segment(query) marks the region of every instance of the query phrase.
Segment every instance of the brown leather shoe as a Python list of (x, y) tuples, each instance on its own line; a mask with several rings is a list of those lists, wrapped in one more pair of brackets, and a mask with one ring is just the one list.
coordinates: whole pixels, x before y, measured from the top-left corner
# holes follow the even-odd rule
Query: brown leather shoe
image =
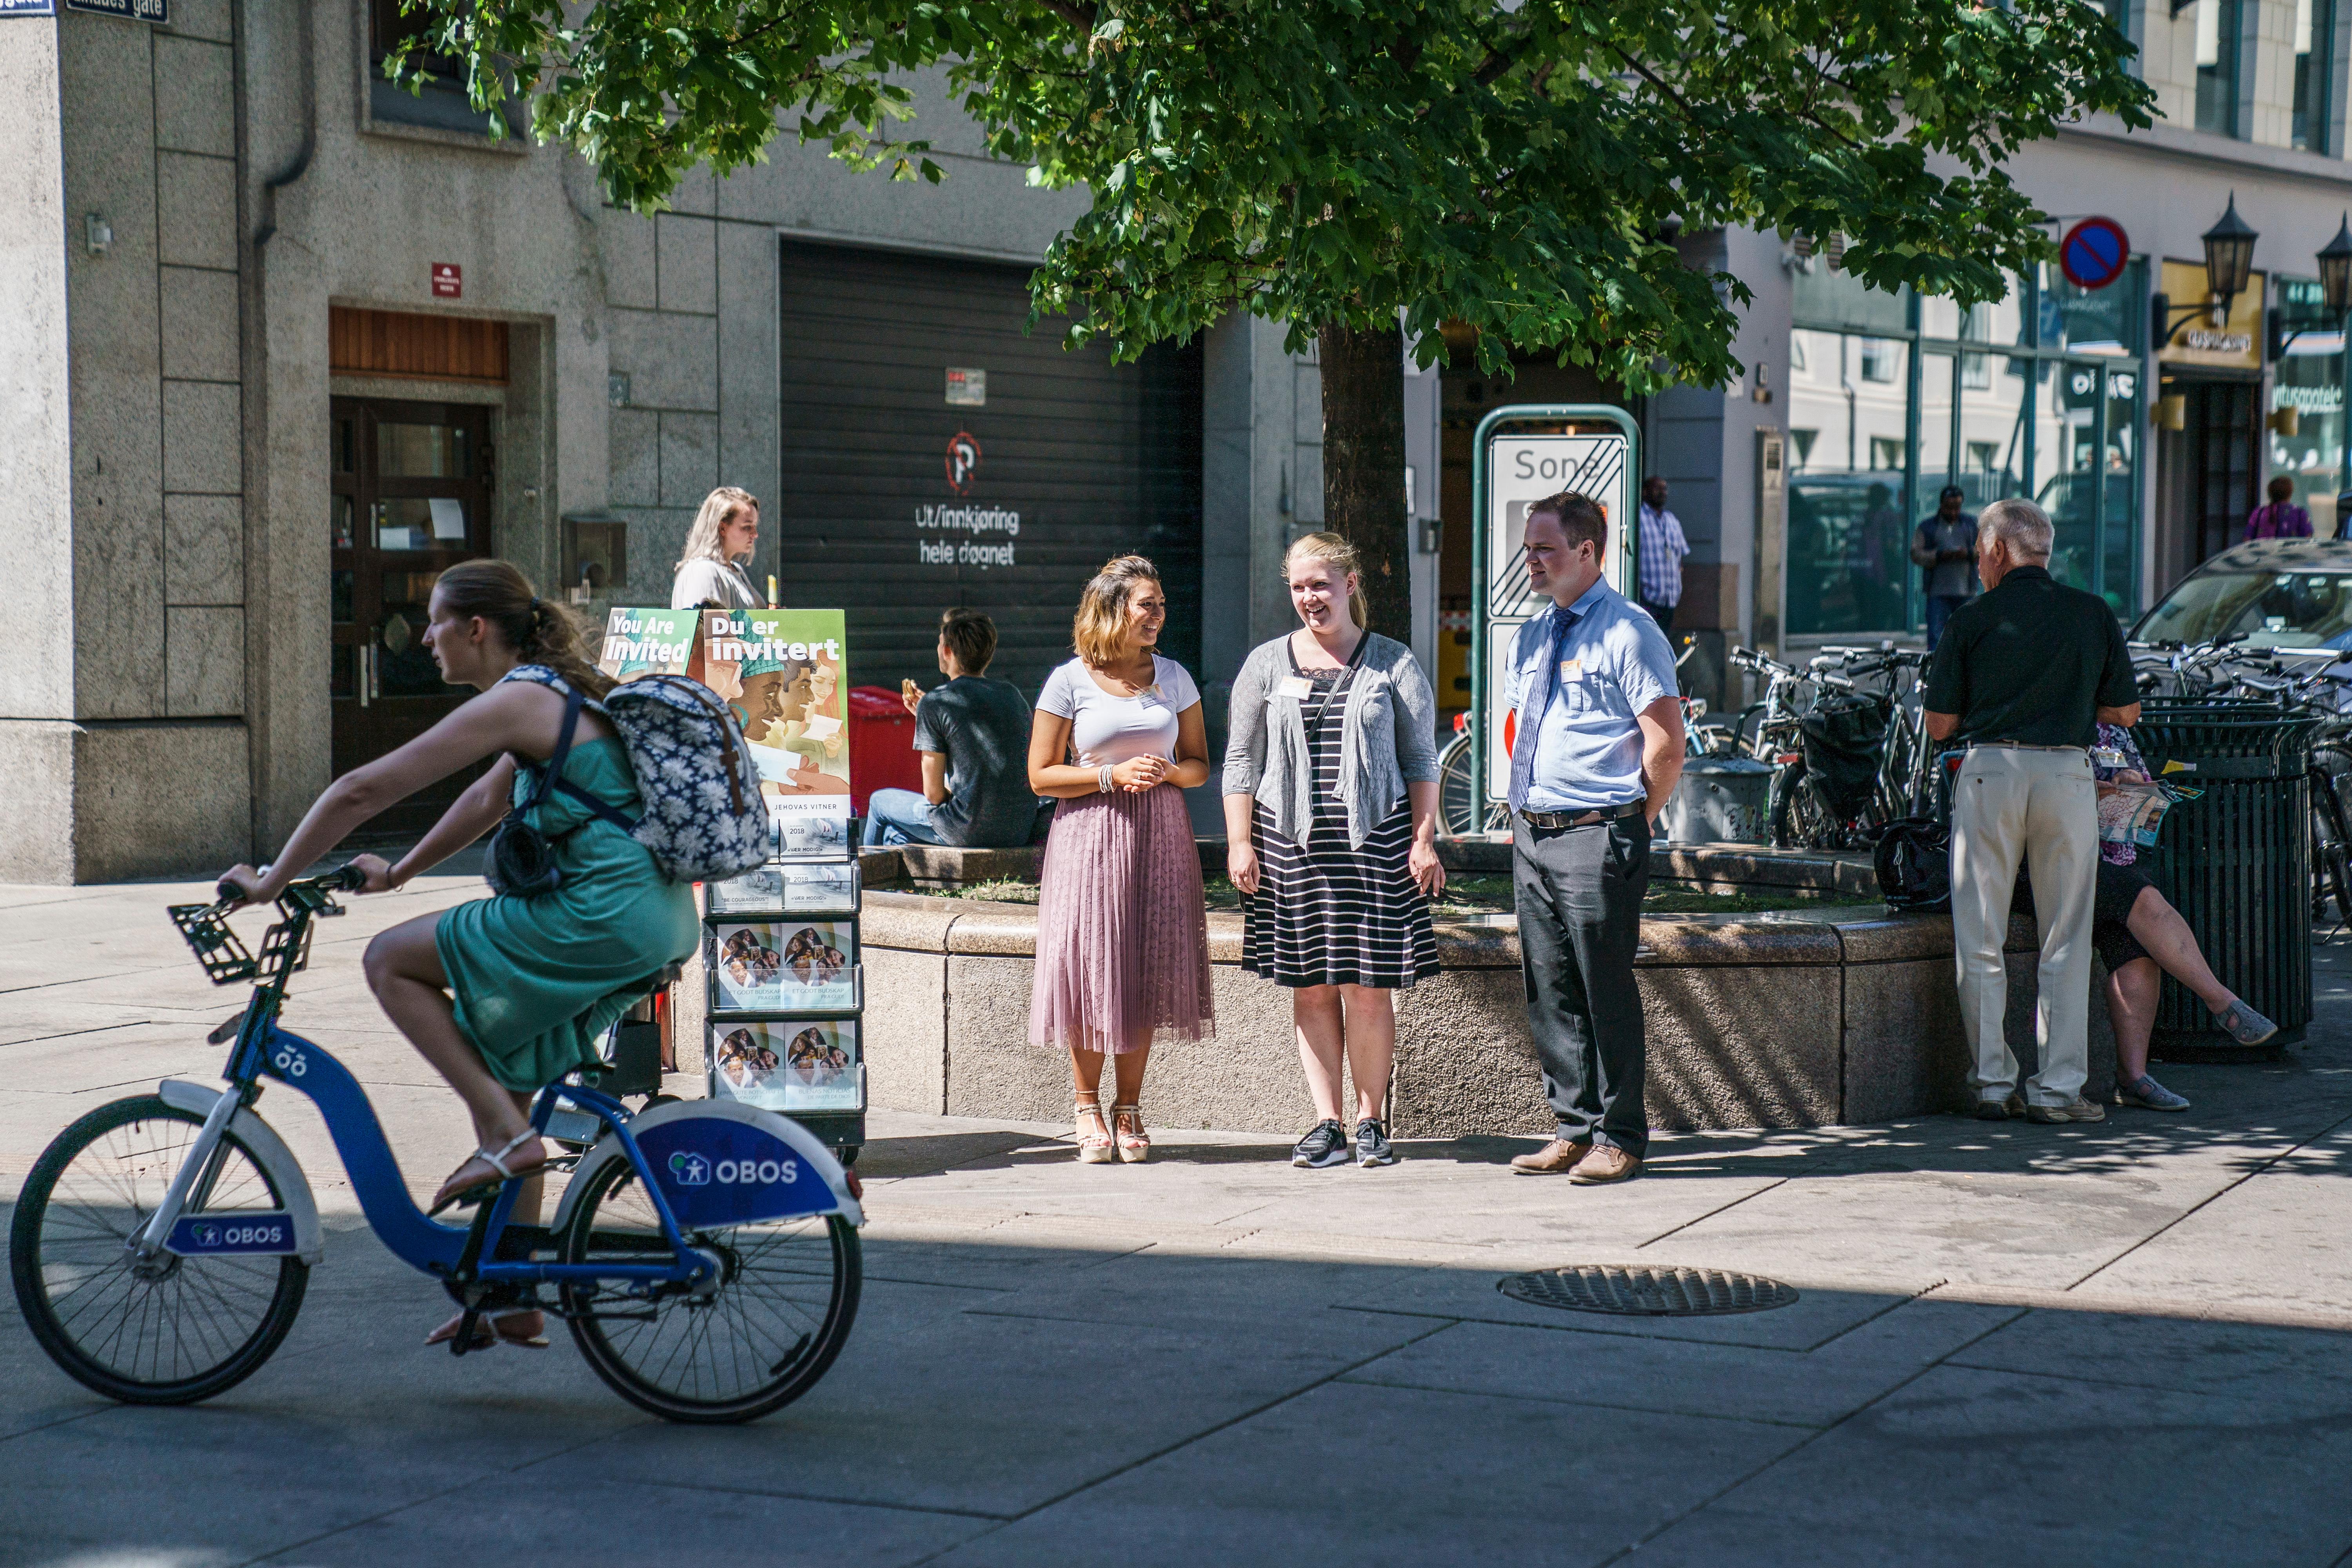
[(1571, 1182), (1577, 1184), (1601, 1184), (1629, 1180), (1640, 1173), (1643, 1163), (1641, 1158), (1613, 1145), (1595, 1143), (1589, 1153), (1570, 1172)]
[(1538, 1151), (1512, 1158), (1509, 1165), (1517, 1173), (1536, 1174), (1568, 1173), (1591, 1152), (1593, 1146), (1589, 1141), (1571, 1141), (1556, 1138)]

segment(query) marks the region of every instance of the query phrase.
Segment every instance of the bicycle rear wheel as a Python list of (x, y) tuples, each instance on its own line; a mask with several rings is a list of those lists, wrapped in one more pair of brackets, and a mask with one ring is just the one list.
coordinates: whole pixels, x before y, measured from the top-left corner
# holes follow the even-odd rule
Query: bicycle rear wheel
[(1780, 765), (1771, 781), (1768, 797), (1769, 836), (1772, 846), (1781, 848), (1818, 848), (1818, 841), (1827, 827), (1827, 818), (1807, 780), (1805, 763), (1801, 760)]
[[(622, 1397), (659, 1416), (683, 1423), (731, 1423), (758, 1419), (802, 1395), (822, 1377), (847, 1339), (858, 1304), (862, 1279), (859, 1240), (855, 1227), (837, 1215), (819, 1215), (688, 1233), (688, 1245), (716, 1253), (723, 1264), (721, 1281), (707, 1297), (671, 1288), (649, 1299), (624, 1295), (617, 1286), (564, 1284), (560, 1295), (575, 1342), (594, 1371)], [(670, 1255), (643, 1186), (626, 1160), (612, 1160), (593, 1172), (562, 1240), (565, 1263), (645, 1262)]]
[(1508, 825), (1507, 812), (1490, 804), (1483, 826), (1479, 820), (1477, 781), (1473, 778), (1471, 737), (1465, 732), (1450, 742), (1440, 756), (1440, 824), (1448, 836), (1460, 837)]
[[(131, 1404), (187, 1404), (221, 1393), (256, 1371), (279, 1345), (294, 1321), (307, 1288), (308, 1265), (293, 1256), (160, 1256), (142, 1264), (126, 1247), (127, 1239), (152, 1213), (184, 1163), (204, 1119), (146, 1095), (101, 1106), (72, 1123), (42, 1154), (22, 1189), (11, 1228), (11, 1274), (17, 1300), (35, 1339), (63, 1371), (97, 1392)], [(213, 1179), (199, 1213), (227, 1217), (284, 1209), (284, 1197), (253, 1152), (229, 1132), (221, 1139)]]

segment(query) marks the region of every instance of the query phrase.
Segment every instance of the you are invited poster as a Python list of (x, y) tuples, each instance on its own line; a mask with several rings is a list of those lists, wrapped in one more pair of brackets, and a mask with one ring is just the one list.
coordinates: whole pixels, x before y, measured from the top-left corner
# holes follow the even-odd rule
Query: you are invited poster
[(835, 859), (849, 854), (850, 772), (845, 679), (845, 612), (832, 610), (703, 611), (704, 679), (736, 712), (760, 772), (762, 791), (778, 827), (781, 859)]
[(613, 607), (596, 664), (601, 672), (621, 682), (657, 674), (685, 674), (692, 653), (697, 621), (702, 612), (693, 609)]

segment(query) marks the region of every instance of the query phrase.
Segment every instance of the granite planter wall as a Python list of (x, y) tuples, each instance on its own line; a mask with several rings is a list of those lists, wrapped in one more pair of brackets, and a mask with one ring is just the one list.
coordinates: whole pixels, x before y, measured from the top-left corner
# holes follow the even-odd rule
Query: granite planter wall
[[(1636, 975), (1650, 1024), (1649, 1118), (1660, 1129), (1788, 1127), (1878, 1121), (1968, 1104), (1948, 920), (1939, 917), (1886, 918), (1873, 906), (1765, 916), (1665, 917), (1646, 921)], [(868, 885), (862, 929), (866, 969), (866, 1044), (873, 1105), (928, 1112), (1059, 1121), (1070, 1113), (1066, 1058), (1026, 1042), (1035, 923), (1034, 908), (887, 890)], [(1392, 1119), (1402, 1137), (1549, 1132), (1551, 1125), (1526, 1022), (1517, 934), (1507, 917), (1439, 923), (1440, 975), (1402, 994)], [(1217, 1037), (1156, 1048), (1146, 1093), (1147, 1116), (1159, 1124), (1291, 1133), (1308, 1118), (1284, 991), (1240, 969), (1241, 917), (1210, 914)], [(2032, 927), (2021, 918), (2011, 929), (2011, 1040), (2032, 1061)], [(2112, 1087), (2113, 1047), (2102, 1007), (2094, 1006), (2092, 1095)]]

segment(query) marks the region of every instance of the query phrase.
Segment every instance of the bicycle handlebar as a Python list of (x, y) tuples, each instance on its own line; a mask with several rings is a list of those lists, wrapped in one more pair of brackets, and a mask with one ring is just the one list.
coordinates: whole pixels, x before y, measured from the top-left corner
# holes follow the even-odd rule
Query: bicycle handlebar
[[(279, 897), (295, 899), (299, 902), (316, 909), (333, 893), (341, 891), (357, 892), (366, 885), (366, 874), (354, 865), (347, 865), (318, 877), (290, 882)], [(243, 906), (247, 900), (244, 892), (232, 882), (224, 879), (216, 883), (217, 908), (227, 910)]]

